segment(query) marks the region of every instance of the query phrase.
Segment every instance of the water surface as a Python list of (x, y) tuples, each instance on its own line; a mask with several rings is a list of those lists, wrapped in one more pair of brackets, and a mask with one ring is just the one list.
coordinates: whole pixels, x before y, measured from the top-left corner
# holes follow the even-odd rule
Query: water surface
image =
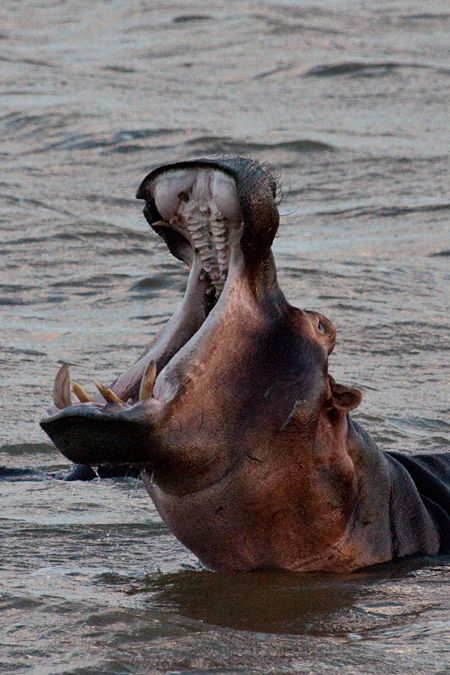
[[(68, 465), (38, 428), (59, 363), (68, 361), (77, 380), (91, 391), (93, 377), (108, 382), (132, 363), (181, 300), (187, 274), (149, 232), (134, 194), (142, 178), (154, 165), (211, 152), (237, 152), (269, 162), (282, 177), (282, 226), (274, 247), (282, 287), (291, 303), (324, 312), (338, 328), (338, 344), (329, 366), (334, 378), (362, 389), (365, 400), (355, 415), (384, 448), (407, 452), (450, 451), (450, 235), (449, 140), (450, 14), (446, 0), (400, 0), (304, 0), (155, 2), (4, 0), (0, 9), (0, 325), (2, 332), (0, 347), (0, 465), (54, 471)], [(30, 477), (25, 481), (1, 482), (1, 671), (34, 675), (134, 673), (315, 673), (405, 673), (444, 674), (450, 670), (450, 558), (422, 559), (383, 566), (348, 576), (273, 574), (226, 575), (208, 572), (167, 532), (138, 479), (107, 480), (70, 484)]]

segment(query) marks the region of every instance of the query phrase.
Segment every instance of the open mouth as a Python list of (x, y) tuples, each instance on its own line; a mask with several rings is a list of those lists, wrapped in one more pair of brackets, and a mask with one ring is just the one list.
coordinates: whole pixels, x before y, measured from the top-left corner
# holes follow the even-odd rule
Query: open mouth
[[(150, 414), (158, 417), (158, 406), (182, 392), (189, 377), (187, 363), (195, 362), (196, 342), (207, 329), (206, 323), (217, 323), (219, 314), (225, 310), (227, 291), (232, 279), (248, 273), (255, 264), (257, 248), (267, 249), (266, 231), (259, 235), (257, 222), (253, 224), (245, 183), (242, 179), (242, 164), (261, 184), (255, 198), (264, 197), (274, 203), (276, 188), (273, 178), (256, 163), (238, 158), (207, 158), (158, 168), (146, 177), (138, 190), (137, 197), (145, 200), (144, 214), (150, 225), (164, 240), (172, 254), (189, 266), (190, 272), (186, 290), (181, 306), (154, 340), (146, 354), (108, 386), (95, 382), (99, 393), (92, 397), (76, 381), (71, 385), (68, 365), (62, 366), (55, 379), (52, 404), (40, 424), (65, 455), (77, 462), (87, 461), (89, 453), (80, 452), (80, 437), (75, 453), (69, 437), (84, 424), (83, 443), (91, 447), (97, 421), (122, 422), (126, 427), (147, 420)], [(275, 225), (269, 219), (269, 248), (278, 224), (278, 212)], [(115, 461), (111, 455), (103, 461)], [(243, 241), (247, 235), (246, 247)]]

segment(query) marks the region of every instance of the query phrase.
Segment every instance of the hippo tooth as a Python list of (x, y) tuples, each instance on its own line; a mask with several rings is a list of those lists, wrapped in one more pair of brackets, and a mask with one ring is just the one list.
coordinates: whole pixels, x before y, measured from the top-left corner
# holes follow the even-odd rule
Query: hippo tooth
[(171, 227), (170, 223), (166, 220), (163, 219), (155, 222), (152, 222), (152, 227)]
[(185, 200), (185, 196), (189, 195), (197, 178), (197, 171), (183, 170), (173, 170), (165, 173), (162, 180), (157, 180), (153, 187), (153, 195), (157, 209), (163, 218), (169, 220), (176, 212), (179, 206), (180, 202)]
[(209, 168), (196, 168), (167, 171), (155, 178), (152, 187), (152, 192), (157, 209), (163, 220), (152, 225), (166, 225), (166, 223), (189, 240), (193, 248), (199, 256), (204, 270), (208, 276), (215, 290), (216, 301), (220, 296), (227, 278), (230, 254), (231, 239), (230, 232), (238, 230), (241, 225), (242, 217), (234, 179), (222, 171)]
[(73, 392), (81, 403), (89, 402), (93, 402), (94, 399), (88, 394), (84, 391), (84, 390), (77, 382), (73, 382), (72, 385)]
[(94, 381), (95, 385), (105, 400), (110, 403), (123, 403), (123, 401), (109, 388), (95, 380)]
[(72, 405), (70, 394), (70, 381), (69, 364), (63, 364), (56, 376), (53, 389), (53, 399), (56, 406), (60, 409), (64, 409)]
[(157, 373), (157, 369), (155, 361), (151, 360), (146, 369), (142, 378), (140, 387), (139, 396), (139, 400), (145, 400), (151, 397), (152, 395)]

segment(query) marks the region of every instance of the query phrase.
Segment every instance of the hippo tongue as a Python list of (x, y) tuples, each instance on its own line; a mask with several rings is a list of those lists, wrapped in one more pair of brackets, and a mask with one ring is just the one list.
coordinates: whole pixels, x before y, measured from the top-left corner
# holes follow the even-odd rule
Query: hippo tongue
[(137, 401), (140, 381), (146, 368), (152, 359), (156, 362), (158, 374), (174, 355), (190, 340), (200, 327), (219, 298), (225, 286), (229, 268), (231, 251), (239, 247), (243, 226), (234, 177), (213, 166), (189, 166), (185, 168), (172, 168), (157, 171), (154, 177), (146, 181), (145, 197), (152, 204), (143, 210), (151, 225), (164, 239), (172, 252), (190, 266), (191, 272), (182, 305), (142, 358), (115, 381), (111, 388), (124, 400)]

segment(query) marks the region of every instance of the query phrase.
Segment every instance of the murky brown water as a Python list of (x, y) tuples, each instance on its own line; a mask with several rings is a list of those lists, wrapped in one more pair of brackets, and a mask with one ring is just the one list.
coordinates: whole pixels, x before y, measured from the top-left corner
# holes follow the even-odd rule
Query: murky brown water
[[(285, 198), (281, 206), (283, 226), (274, 246), (283, 289), (293, 304), (322, 311), (337, 325), (339, 340), (330, 368), (337, 378), (364, 390), (364, 402), (356, 416), (385, 449), (450, 451), (450, 188), (449, 184), (450, 12), (447, 0), (375, 0), (167, 1), (4, 0), (0, 9), (0, 177), (1, 465), (50, 469), (66, 465), (37, 425), (48, 402), (58, 362), (70, 361), (75, 378), (89, 389), (93, 376), (108, 382), (131, 363), (180, 301), (187, 275), (148, 231), (133, 193), (152, 165), (214, 151), (241, 152), (269, 162), (281, 172)], [(225, 575), (208, 572), (166, 531), (138, 480), (105, 480), (82, 485), (49, 480), (1, 483), (0, 671), (35, 674), (184, 673), (441, 674), (450, 672), (450, 559), (405, 561), (345, 577), (278, 574)]]

